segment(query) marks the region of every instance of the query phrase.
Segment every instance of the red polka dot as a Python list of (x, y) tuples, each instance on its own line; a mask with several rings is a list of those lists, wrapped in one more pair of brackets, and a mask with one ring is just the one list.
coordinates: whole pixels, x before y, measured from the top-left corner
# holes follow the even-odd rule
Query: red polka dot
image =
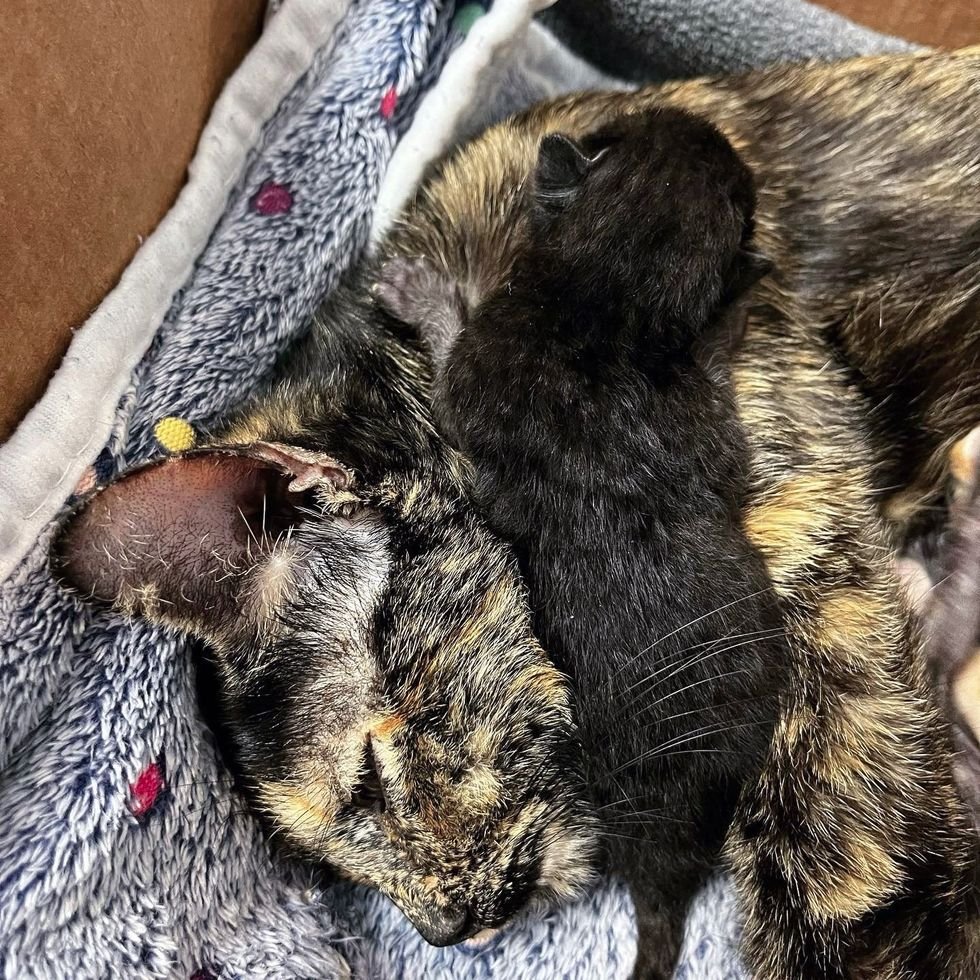
[(393, 116), (397, 105), (398, 97), (396, 90), (393, 86), (385, 92), (380, 104), (380, 112), (383, 118), (387, 120)]
[(260, 214), (268, 216), (287, 213), (293, 205), (293, 195), (286, 186), (270, 181), (263, 184), (253, 198), (252, 203), (253, 208)]
[(142, 820), (149, 815), (159, 800), (166, 787), (165, 775), (162, 761), (157, 761), (149, 765), (130, 786), (131, 795), (129, 809), (138, 820)]

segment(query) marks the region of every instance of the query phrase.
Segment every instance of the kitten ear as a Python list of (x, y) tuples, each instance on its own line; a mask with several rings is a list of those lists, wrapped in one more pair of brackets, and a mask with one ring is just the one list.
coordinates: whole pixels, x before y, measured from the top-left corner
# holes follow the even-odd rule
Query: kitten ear
[(738, 299), (747, 292), (753, 286), (773, 270), (774, 264), (764, 255), (747, 247), (741, 246), (737, 252), (728, 270), (722, 299), (723, 303), (731, 303)]
[(254, 596), (254, 576), (294, 527), (307, 519), (302, 510), (357, 498), (349, 491), (354, 475), (334, 458), (299, 447), (258, 442), (247, 447), (197, 452), (160, 461), (130, 472), (89, 499), (68, 523), (55, 545), (54, 563), (58, 571), (84, 596), (114, 603), (132, 614), (140, 614), (214, 640), (250, 620), (249, 602)]
[(762, 254), (742, 246), (738, 251), (727, 273), (723, 290), (721, 312), (711, 328), (697, 340), (694, 347), (695, 359), (717, 380), (724, 376), (728, 368), (729, 356), (741, 343), (744, 337), (748, 318), (747, 304), (738, 302), (756, 283), (770, 273), (774, 267), (772, 262)]
[(553, 212), (561, 211), (575, 198), (589, 172), (607, 152), (608, 147), (603, 147), (591, 155), (576, 141), (560, 133), (551, 133), (543, 139), (540, 146), (534, 178), (534, 193), (537, 204), (546, 211)]

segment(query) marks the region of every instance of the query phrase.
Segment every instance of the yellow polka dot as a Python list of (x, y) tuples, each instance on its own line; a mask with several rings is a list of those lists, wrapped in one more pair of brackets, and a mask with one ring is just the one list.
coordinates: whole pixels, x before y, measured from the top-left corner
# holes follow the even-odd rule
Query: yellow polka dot
[(170, 452), (181, 452), (191, 449), (196, 441), (196, 434), (192, 426), (186, 420), (171, 416), (160, 419), (154, 427), (154, 435), (161, 445)]

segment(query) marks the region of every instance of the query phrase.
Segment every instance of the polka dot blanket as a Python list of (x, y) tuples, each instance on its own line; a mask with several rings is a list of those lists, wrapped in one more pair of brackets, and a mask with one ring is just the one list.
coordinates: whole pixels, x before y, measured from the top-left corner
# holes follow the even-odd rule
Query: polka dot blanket
[[(367, 242), (373, 220), (405, 198), (429, 158), (452, 136), (546, 95), (597, 82), (597, 76), (527, 19), (548, 0), (498, 0), (493, 5), (422, 0), (288, 0), (271, 4), (266, 33), (218, 103), (180, 199), (107, 300), (82, 330), (47, 394), (0, 454), (0, 673), (0, 971), (9, 978), (346, 978), (524, 978), (594, 980), (629, 976), (635, 944), (631, 906), (621, 887), (608, 882), (578, 903), (533, 921), (517, 922), (484, 945), (430, 948), (383, 897), (350, 885), (322, 883), (309, 869), (273, 855), (258, 825), (237, 796), (197, 706), (192, 649), (184, 638), (69, 599), (53, 581), (46, 557), (56, 520), (75, 494), (106, 483), (127, 467), (188, 448), (262, 378)], [(728, 887), (719, 880), (702, 896), (691, 918), (679, 977), (733, 979), (741, 975), (734, 949), (737, 926)], [(460, 84), (469, 66), (482, 69), (482, 84)], [(676, 20), (687, 4), (656, 4)]]

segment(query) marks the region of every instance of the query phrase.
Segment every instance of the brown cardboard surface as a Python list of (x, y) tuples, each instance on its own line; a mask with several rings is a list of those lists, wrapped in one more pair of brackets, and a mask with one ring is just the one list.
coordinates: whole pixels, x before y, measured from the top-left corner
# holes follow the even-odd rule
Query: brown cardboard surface
[(953, 48), (980, 43), (980, 0), (820, 0), (820, 5), (833, 10), (869, 27), (920, 43), (938, 47)]
[(50, 0), (4, 0), (0, 26), (0, 442), (7, 436), (43, 391), (69, 343), (72, 329), (80, 325), (116, 282), (139, 245), (173, 203), (214, 98), (259, 35), (265, 0)]

